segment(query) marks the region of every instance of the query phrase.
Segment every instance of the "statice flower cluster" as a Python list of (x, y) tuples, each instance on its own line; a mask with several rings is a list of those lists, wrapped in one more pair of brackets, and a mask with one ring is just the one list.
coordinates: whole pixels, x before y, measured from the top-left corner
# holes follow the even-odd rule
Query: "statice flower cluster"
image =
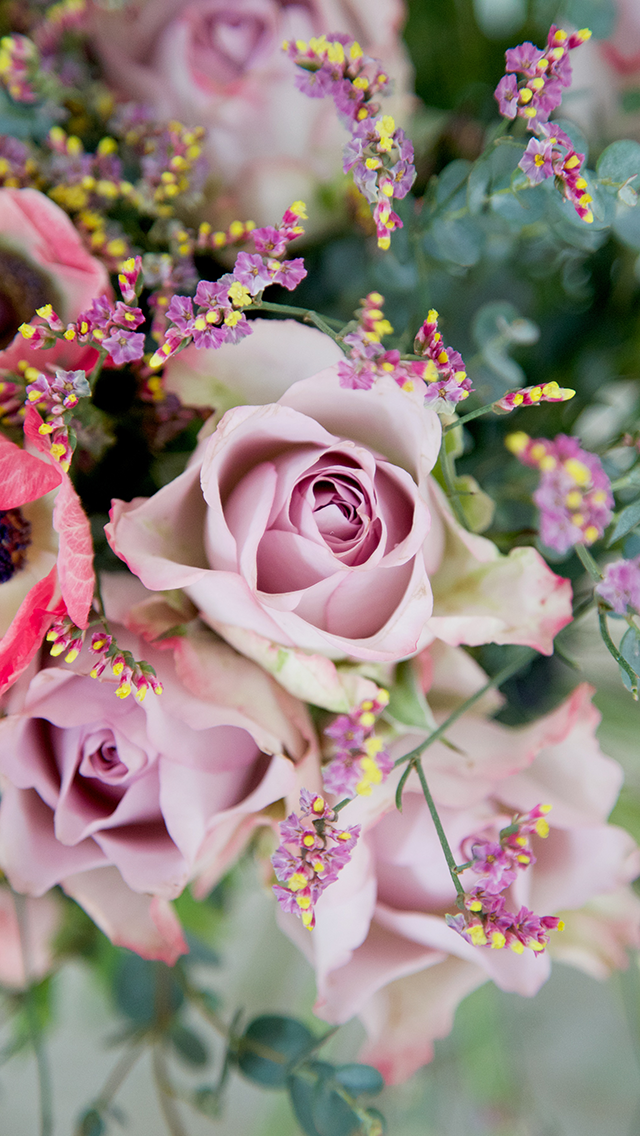
[(326, 791), (341, 796), (370, 795), (374, 786), (382, 783), (393, 769), (393, 761), (385, 748), (382, 740), (375, 732), (376, 721), (389, 702), (389, 693), (381, 687), (373, 699), (364, 700), (349, 714), (340, 714), (324, 732), (333, 741), (336, 751), (331, 761), (323, 770), (323, 780)]
[[(528, 129), (535, 130), (539, 123), (548, 121), (549, 115), (561, 104), (563, 89), (571, 85), (572, 69), (568, 53), (590, 38), (591, 32), (585, 28), (570, 35), (553, 24), (548, 32), (547, 45), (543, 50), (530, 43), (526, 42), (506, 51), (506, 74), (500, 81), (495, 91), (501, 115), (511, 119), (520, 116), (526, 120)], [(516, 77), (516, 73), (522, 76), (519, 81)]]
[(519, 407), (528, 407), (545, 402), (566, 402), (575, 396), (575, 391), (570, 388), (561, 388), (554, 380), (544, 384), (526, 387), (510, 392), (494, 403), (494, 408), (508, 412)]
[(259, 302), (265, 288), (272, 284), (278, 284), (290, 291), (296, 288), (306, 274), (302, 258), (281, 259), (289, 243), (303, 232), (300, 220), (307, 217), (304, 202), (295, 202), (285, 212), (279, 226), (252, 229), (251, 235), (257, 254), (239, 252), (233, 270), (216, 281), (200, 280), (195, 295), (196, 312), (191, 296), (174, 295), (166, 311), (166, 318), (169, 323), (163, 342), (151, 358), (150, 365), (158, 368), (169, 358), (192, 342), (198, 348), (219, 348), (224, 342), (236, 343), (252, 332), (243, 310)]
[(517, 913), (507, 910), (505, 893), (515, 881), (520, 872), (536, 862), (529, 840), (534, 833), (543, 838), (550, 832), (546, 816), (552, 806), (539, 804), (529, 812), (514, 819), (513, 823), (499, 833), (497, 840), (481, 839), (471, 841), (469, 871), (475, 873), (476, 879), (459, 901), (464, 908), (457, 916), (446, 915), (448, 925), (474, 946), (488, 946), (495, 949), (509, 948), (517, 954), (522, 954), (526, 948), (540, 954), (547, 945), (550, 931), (563, 928), (562, 920), (552, 916), (539, 917), (523, 905)]
[(629, 559), (621, 559), (610, 563), (605, 567), (602, 581), (596, 585), (595, 591), (618, 615), (625, 615), (630, 610), (640, 614), (640, 556)]
[(322, 796), (302, 788), (300, 795), (300, 816), (293, 812), (279, 825), (281, 842), (271, 859), (279, 884), (272, 886), (276, 897), (285, 912), (297, 915), (307, 929), (312, 930), (315, 925), (315, 906), (323, 891), (336, 880), (340, 871), (349, 861), (360, 832), (360, 825), (342, 829), (338, 823), (338, 813), (327, 804)]
[[(120, 679), (114, 693), (121, 699), (127, 698), (134, 690), (136, 701), (143, 702), (150, 688), (157, 696), (163, 692), (162, 683), (157, 679), (154, 667), (145, 661), (135, 659), (131, 652), (121, 649), (116, 641), (104, 628), (92, 633), (89, 649), (94, 658), (90, 672), (90, 677), (98, 679), (114, 677)], [(54, 658), (63, 655), (66, 663), (73, 663), (78, 657), (83, 646), (87, 632), (75, 625), (70, 617), (66, 615), (54, 621), (46, 636), (47, 641), (51, 643), (50, 653)]]
[(75, 436), (71, 428), (71, 421), (68, 413), (76, 407), (80, 399), (90, 396), (90, 387), (84, 370), (68, 371), (57, 369), (53, 375), (39, 372), (36, 378), (25, 387), (27, 404), (35, 404), (38, 411), (44, 412), (46, 418), (38, 424), (38, 433), (47, 438), (49, 454), (68, 471), (75, 445)]
[(0, 135), (0, 186), (11, 188), (20, 188), (32, 185), (38, 172), (38, 166), (24, 142), (10, 135)]
[[(553, 176), (559, 189), (586, 223), (593, 222), (593, 213), (589, 207), (592, 201), (582, 170), (585, 155), (577, 152), (567, 134), (556, 125), (548, 122), (549, 116), (561, 103), (564, 89), (570, 85), (572, 74), (569, 51), (583, 44), (591, 35), (588, 28), (569, 34), (553, 25), (548, 34), (547, 47), (542, 50), (527, 42), (506, 51), (506, 75), (501, 79), (495, 92), (501, 115), (511, 119), (520, 116), (526, 120), (528, 129), (538, 135), (529, 141), (519, 165), (533, 185)], [(523, 76), (518, 82), (516, 72)]]
[(87, 344), (101, 350), (104, 356), (108, 356), (116, 367), (143, 359), (145, 335), (135, 330), (144, 323), (144, 316), (140, 308), (118, 301), (114, 304), (105, 294), (92, 300), (90, 307), (80, 314), (75, 322), (65, 325), (49, 304), (37, 310), (36, 314), (43, 320), (43, 324), (24, 323), (19, 327), (20, 332), (33, 348), (50, 348), (58, 338)]
[(414, 340), (414, 353), (427, 357), (427, 363), (422, 376), (427, 384), (424, 400), (430, 405), (439, 404), (445, 409), (449, 409), (468, 397), (473, 385), (466, 372), (463, 358), (454, 348), (444, 346), (441, 334), (438, 330), (438, 312), (432, 308)]
[(591, 545), (602, 536), (612, 517), (613, 498), (609, 480), (598, 457), (582, 448), (578, 439), (561, 434), (554, 439), (533, 439), (523, 432), (517, 432), (506, 437), (507, 448), (525, 464), (541, 470), (541, 482), (532, 497), (540, 512), (540, 536), (546, 546), (562, 554), (577, 544)]
[(343, 35), (328, 37), (323, 36), (306, 41), (285, 42), (284, 48), (302, 71), (296, 78), (296, 84), (303, 93), (314, 98), (330, 95), (340, 116), (352, 133), (345, 146), (343, 166), (345, 173), (352, 172), (356, 186), (372, 206), (379, 248), (389, 249), (391, 232), (403, 226), (402, 219), (391, 209), (391, 200), (404, 198), (415, 181), (414, 153), (412, 144), (390, 115), (380, 115), (380, 106), (374, 99), (388, 90), (389, 80), (378, 61), (365, 55), (358, 43)]
[(38, 50), (32, 40), (22, 34), (4, 35), (0, 41), (0, 80), (6, 88), (14, 101), (22, 103), (33, 103), (38, 100), (37, 79), (40, 68), (40, 58)]

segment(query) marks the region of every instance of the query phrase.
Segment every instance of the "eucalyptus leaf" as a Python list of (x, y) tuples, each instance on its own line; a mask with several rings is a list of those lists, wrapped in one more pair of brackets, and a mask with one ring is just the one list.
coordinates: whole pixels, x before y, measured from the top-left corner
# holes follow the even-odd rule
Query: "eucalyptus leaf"
[(100, 1113), (94, 1108), (89, 1108), (80, 1119), (78, 1126), (78, 1136), (102, 1136), (106, 1131), (106, 1125)]
[(620, 652), (622, 656), (635, 672), (640, 677), (640, 632), (633, 626), (626, 631), (620, 644)]
[(412, 726), (422, 729), (435, 729), (435, 723), (419, 684), (416, 668), (417, 664), (412, 660), (404, 660), (397, 665), (393, 684), (390, 689), (390, 698), (387, 709), (391, 716), (405, 725)]
[(280, 1089), (286, 1086), (289, 1065), (304, 1056), (312, 1047), (316, 1040), (313, 1034), (302, 1022), (289, 1017), (277, 1015), (264, 1015), (253, 1020), (238, 1041), (236, 1063), (247, 1078), (266, 1087)]
[(172, 1027), (169, 1034), (170, 1039), (179, 1056), (189, 1064), (195, 1066), (202, 1066), (207, 1064), (209, 1057), (208, 1049), (196, 1032), (180, 1023), (176, 1022)]
[(363, 1093), (378, 1094), (384, 1087), (384, 1079), (377, 1069), (372, 1066), (364, 1064), (353, 1063), (335, 1067), (334, 1079), (344, 1086), (352, 1096), (356, 1097)]
[(614, 529), (609, 539), (608, 544), (610, 546), (620, 538), (625, 536), (640, 523), (640, 498), (623, 509), (618, 515)]
[[(614, 183), (625, 183), (631, 178), (640, 176), (640, 143), (632, 140), (619, 140), (608, 146), (601, 154), (596, 165), (596, 172), (599, 179), (606, 179)], [(638, 189), (638, 181), (634, 184)]]

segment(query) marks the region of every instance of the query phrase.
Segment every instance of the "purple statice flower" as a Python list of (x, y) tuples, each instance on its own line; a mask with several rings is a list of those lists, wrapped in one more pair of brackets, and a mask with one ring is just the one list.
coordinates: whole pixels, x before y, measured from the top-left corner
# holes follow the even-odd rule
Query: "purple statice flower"
[(352, 175), (357, 188), (371, 205), (378, 200), (378, 180), (379, 172), (378, 168), (368, 167), (364, 161), (359, 161), (352, 167)]
[(300, 794), (300, 814), (291, 813), (280, 826), (281, 843), (272, 857), (272, 863), (279, 883), (273, 887), (277, 900), (286, 912), (300, 917), (304, 926), (311, 930), (315, 924), (314, 908), (323, 891), (338, 878), (339, 872), (348, 862), (360, 832), (360, 827), (340, 828), (338, 815), (319, 794), (303, 789)]
[(377, 377), (376, 372), (369, 368), (358, 365), (356, 361), (341, 360), (338, 364), (338, 374), (340, 386), (346, 389), (352, 389), (369, 390), (373, 385)]
[(364, 102), (364, 92), (356, 87), (349, 80), (340, 80), (333, 83), (331, 91), (336, 109), (340, 115), (350, 123), (358, 120), (358, 113)]
[(54, 376), (40, 373), (35, 381), (26, 386), (27, 402), (45, 403), (48, 411), (54, 414), (60, 414), (66, 409), (72, 409), (78, 404), (79, 398), (90, 396), (90, 388), (84, 370), (70, 371), (57, 369)]
[(211, 308), (228, 303), (228, 288), (233, 279), (230, 274), (226, 274), (217, 281), (201, 280), (198, 284), (195, 296), (195, 301), (198, 306)]
[(251, 235), (252, 240), (258, 253), (273, 257), (278, 257), (284, 254), (289, 243), (289, 239), (283, 231), (270, 226), (266, 226), (252, 230)]
[(127, 305), (121, 301), (117, 301), (111, 318), (113, 323), (119, 326), (134, 330), (143, 323), (145, 318), (140, 308)]
[(80, 314), (77, 321), (77, 327), (82, 333), (82, 325), (87, 324), (87, 331), (91, 332), (96, 329), (105, 330), (112, 319), (113, 313), (113, 308), (107, 296), (104, 294), (93, 299), (89, 308)]
[(609, 480), (598, 457), (582, 448), (578, 439), (560, 434), (554, 439), (532, 439), (522, 431), (506, 437), (506, 445), (523, 463), (541, 469), (541, 481), (532, 498), (540, 511), (540, 533), (543, 543), (563, 554), (578, 543), (591, 544), (602, 536), (612, 517), (613, 498)]
[(630, 609), (636, 612), (640, 612), (640, 555), (632, 559), (621, 559), (608, 564), (605, 569), (603, 581), (596, 585), (595, 590), (617, 614), (624, 615)]
[(515, 119), (518, 108), (518, 98), (519, 94), (517, 81), (514, 75), (505, 75), (499, 82), (495, 90), (494, 95), (499, 105), (499, 110), (502, 115), (510, 119)]
[(268, 269), (264, 262), (262, 256), (240, 252), (237, 256), (233, 273), (233, 277), (247, 288), (252, 296), (260, 294), (272, 281)]
[(331, 761), (322, 771), (326, 791), (341, 795), (370, 795), (373, 786), (382, 783), (393, 769), (393, 762), (380, 739), (375, 733), (376, 720), (388, 703), (389, 697), (387, 690), (379, 689), (375, 698), (363, 701), (349, 715), (339, 715), (331, 725), (325, 729), (325, 734), (333, 740), (336, 751)]
[(518, 164), (533, 184), (539, 183), (554, 174), (553, 160), (553, 148), (551, 143), (548, 139), (542, 140), (533, 137), (529, 141), (522, 158)]
[[(233, 344), (240, 342), (241, 340), (252, 333), (252, 326), (243, 314), (238, 321), (231, 324), (225, 321), (226, 333), (226, 342)], [(233, 312), (232, 315), (237, 316), (238, 312)]]
[(130, 331), (114, 326), (111, 330), (110, 335), (102, 341), (102, 345), (108, 350), (112, 360), (117, 367), (126, 363), (136, 361), (142, 358), (144, 353), (144, 334)]
[[(343, 170), (346, 175), (363, 157), (364, 150), (369, 140), (365, 140), (359, 132), (354, 132), (348, 141), (344, 144), (343, 151)], [(374, 140), (376, 134), (372, 131)]]
[(511, 49), (508, 49), (505, 54), (507, 72), (521, 72), (530, 77), (534, 77), (538, 73), (537, 69), (537, 65), (544, 55), (544, 51), (539, 49), (533, 44), (527, 41)]
[(194, 346), (198, 349), (218, 349), (223, 343), (227, 341), (229, 329), (224, 325), (217, 325), (206, 323), (203, 328), (194, 326), (193, 335), (193, 340)]
[(269, 260), (268, 264), (269, 278), (269, 283), (278, 284), (290, 291), (294, 290), (307, 275), (303, 258), (294, 258), (286, 261)]
[(471, 870), (484, 877), (482, 885), (485, 892), (490, 895), (497, 895), (513, 883), (517, 876), (517, 868), (514, 864), (512, 851), (509, 847), (505, 847), (500, 843), (486, 840), (474, 843), (472, 847), (473, 866)]
[(185, 335), (189, 335), (193, 333), (193, 327), (194, 317), (192, 300), (189, 296), (174, 295), (169, 304), (166, 311), (166, 317), (171, 320), (174, 326)]
[(312, 98), (322, 98), (330, 93), (333, 85), (331, 75), (323, 66), (315, 70), (299, 70), (295, 76), (295, 86), (305, 95)]

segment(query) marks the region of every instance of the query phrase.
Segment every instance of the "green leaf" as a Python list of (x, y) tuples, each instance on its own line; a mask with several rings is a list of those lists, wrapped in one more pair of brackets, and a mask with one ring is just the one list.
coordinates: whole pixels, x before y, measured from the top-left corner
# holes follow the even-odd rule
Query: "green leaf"
[(172, 1043), (177, 1052), (189, 1065), (202, 1066), (207, 1064), (209, 1056), (207, 1047), (198, 1035), (188, 1027), (176, 1022), (172, 1026), (169, 1035)]
[[(599, 179), (606, 179), (617, 184), (626, 182), (631, 178), (640, 176), (640, 143), (632, 140), (622, 140), (611, 143), (601, 154), (596, 165), (596, 172)], [(636, 180), (635, 189), (639, 187)]]
[(608, 546), (611, 546), (615, 541), (625, 536), (640, 523), (640, 498), (626, 507), (618, 514), (614, 529), (608, 541)]
[(455, 478), (455, 487), (460, 493), (459, 501), (469, 528), (472, 532), (479, 533), (484, 532), (492, 523), (495, 511), (495, 501), (481, 489), (474, 477), (470, 475), (462, 475)]
[(322, 1062), (311, 1062), (288, 1080), (288, 1088), (293, 1109), (300, 1125), (307, 1136), (348, 1136), (361, 1130), (360, 1119), (354, 1111), (332, 1086), (334, 1071), (333, 1065)]
[(622, 656), (635, 672), (640, 677), (640, 633), (636, 628), (632, 626), (626, 632), (620, 644), (620, 652)]
[(448, 261), (461, 266), (469, 267), (477, 263), (480, 258), (484, 237), (483, 231), (473, 218), (468, 216), (455, 219), (446, 217), (437, 219), (426, 233), (424, 241), (426, 251), (436, 259)]
[(623, 244), (635, 251), (640, 253), (640, 209), (636, 206), (630, 206), (622, 201), (618, 200), (614, 219), (612, 225), (613, 232)]
[(221, 1107), (220, 1094), (214, 1085), (205, 1085), (200, 1087), (195, 1091), (191, 1100), (193, 1107), (204, 1115), (214, 1120), (219, 1118), (221, 1111)]
[(435, 729), (435, 724), (418, 681), (417, 664), (412, 660), (404, 660), (396, 666), (394, 682), (390, 689), (390, 698), (388, 709), (390, 715), (403, 724), (417, 727), (421, 729)]
[(448, 201), (464, 183), (472, 167), (472, 163), (462, 159), (457, 159), (448, 164), (438, 177), (436, 188), (436, 203), (441, 204)]
[[(138, 955), (123, 949), (120, 953), (119, 962), (113, 979), (113, 992), (117, 1008), (138, 1025), (147, 1025), (153, 1022), (160, 1007), (157, 1002), (158, 980), (162, 977), (163, 1013), (175, 1013), (184, 1000), (184, 996), (170, 969), (163, 964), (143, 959)], [(162, 974), (160, 968), (165, 968)]]
[(105, 1123), (100, 1114), (96, 1109), (90, 1107), (79, 1120), (78, 1129), (79, 1136), (103, 1136), (106, 1130)]
[(363, 1093), (378, 1094), (384, 1087), (384, 1079), (376, 1068), (365, 1064), (353, 1063), (335, 1067), (334, 1079), (346, 1088), (351, 1095), (358, 1096)]
[(266, 1087), (281, 1089), (286, 1085), (289, 1065), (304, 1056), (312, 1047), (317, 1039), (302, 1022), (292, 1018), (278, 1015), (265, 1015), (252, 1020), (237, 1044), (237, 1064), (246, 1077)]

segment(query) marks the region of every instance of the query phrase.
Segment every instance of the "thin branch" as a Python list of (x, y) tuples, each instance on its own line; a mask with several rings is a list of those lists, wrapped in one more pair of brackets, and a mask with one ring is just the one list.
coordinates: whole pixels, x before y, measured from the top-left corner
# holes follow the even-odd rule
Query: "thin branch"
[(527, 664), (534, 656), (535, 652), (528, 647), (518, 658), (500, 670), (475, 693), (457, 707), (438, 728), (431, 733), (425, 740), (407, 754), (397, 759), (394, 766), (395, 767), (419, 757), (430, 745), (442, 738), (450, 726), (470, 709), (491, 689), (498, 688)]
[(40, 1120), (40, 1128), (41, 1136), (53, 1136), (53, 1109), (51, 1076), (45, 1048), (43, 1044), (33, 997), (31, 954), (28, 934), (26, 900), (25, 896), (14, 891), (13, 894), (19, 932), (20, 947), (24, 966), (26, 987), (25, 994), (25, 1005), (30, 1038), (33, 1047), (37, 1070), (39, 1090)]
[(460, 524), (466, 529), (468, 529), (468, 523), (460, 502), (460, 496), (455, 486), (454, 475), (448, 453), (446, 447), (446, 440), (443, 435), (439, 458), (439, 463), (445, 483), (447, 494), (450, 500), (453, 511)]
[(176, 1106), (173, 1089), (169, 1082), (163, 1053), (159, 1044), (154, 1047), (152, 1054), (152, 1061), (154, 1078), (158, 1092), (159, 1103), (169, 1132), (172, 1136), (187, 1136), (187, 1132), (183, 1125)]
[(273, 312), (280, 315), (290, 315), (312, 324), (324, 333), (328, 335), (346, 352), (346, 348), (339, 334), (329, 324), (334, 324), (341, 329), (343, 328), (342, 322), (328, 317), (323, 317), (313, 310), (289, 305), (283, 305), (263, 300), (255, 302), (252, 306), (253, 310), (260, 309)]
[(450, 873), (451, 877), (456, 889), (458, 896), (464, 895), (464, 889), (458, 877), (458, 869), (440, 819), (438, 811), (428, 786), (421, 761), (416, 759), (413, 763), (418, 775), (426, 802), (428, 806)]

